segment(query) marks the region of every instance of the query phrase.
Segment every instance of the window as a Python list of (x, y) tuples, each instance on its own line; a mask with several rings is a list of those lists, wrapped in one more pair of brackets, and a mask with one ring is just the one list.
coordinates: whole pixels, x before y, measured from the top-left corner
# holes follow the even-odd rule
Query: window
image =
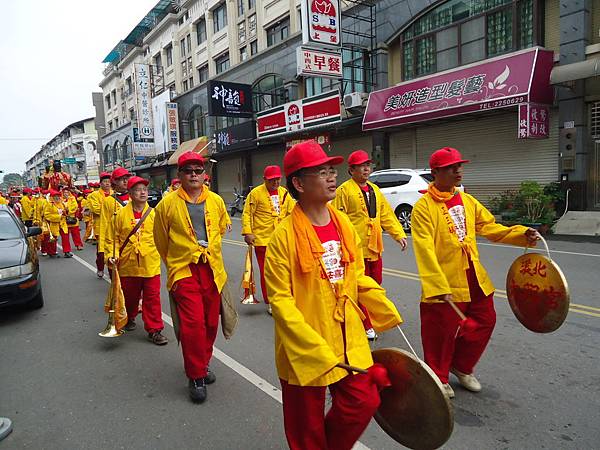
[(257, 32), (257, 23), (256, 14), (254, 14), (248, 18), (248, 37), (251, 38), (256, 36)]
[(216, 73), (220, 73), (226, 70), (230, 67), (229, 54), (228, 52), (216, 58), (215, 57)]
[(113, 123), (114, 122), (110, 121), (108, 123), (108, 130), (111, 131), (113, 130)]
[(221, 3), (213, 12), (213, 23), (214, 27), (213, 31), (216, 33), (227, 26), (227, 14), (226, 3)]
[(188, 90), (188, 80), (184, 80), (183, 83), (183, 90), (184, 92)]
[(380, 188), (396, 187), (404, 185), (408, 183), (411, 179), (411, 175), (404, 174), (398, 173), (381, 173), (376, 175), (369, 178), (369, 180), (375, 184)]
[(125, 92), (125, 96), (128, 97), (131, 95), (132, 95), (133, 91), (132, 78), (130, 77), (129, 76), (126, 80)]
[(356, 92), (368, 92), (367, 85), (369, 81), (369, 61), (368, 52), (363, 49), (352, 48), (352, 49), (345, 48), (342, 50), (343, 70), (343, 84), (342, 89), (343, 93)]
[(117, 96), (116, 89), (111, 92), (112, 103), (114, 107), (115, 106), (117, 105)]
[(533, 0), (449, 0), (416, 20), (402, 32), (402, 75), (405, 80), (448, 69), (536, 45), (539, 29)]
[(262, 78), (253, 85), (253, 99), (255, 111), (260, 111), (286, 103), (288, 100), (287, 92), (284, 86), (283, 78), (279, 75), (271, 74)]
[(114, 127), (116, 130), (119, 126), (119, 120), (120, 119), (116, 118), (114, 120)]
[(199, 45), (205, 42), (207, 38), (206, 27), (206, 23), (205, 19), (201, 19), (196, 25), (197, 44)]
[(237, 0), (238, 10), (238, 16), (240, 17), (244, 15), (244, 0)]
[(130, 108), (129, 111), (129, 118), (131, 122), (135, 121), (135, 112), (134, 108)]
[(178, 25), (180, 26), (184, 24), (189, 18), (189, 13), (187, 10), (178, 20)]
[(256, 0), (248, 0), (248, 9), (250, 10), (255, 8)]
[(153, 62), (155, 66), (160, 67), (162, 66), (162, 61), (161, 54), (159, 53), (153, 58)]
[(196, 106), (190, 113), (188, 117), (189, 133), (189, 139), (194, 139), (206, 135), (207, 127), (207, 114), (204, 113), (201, 106)]
[(190, 54), (191, 54), (192, 49), (191, 34), (188, 34), (186, 37), (186, 45), (187, 53)]
[(323, 78), (319, 77), (306, 77), (305, 80), (305, 87), (306, 97), (317, 95), (323, 92)]
[(280, 42), (286, 39), (289, 35), (289, 17), (279, 22), (274, 25), (268, 28), (267, 29), (267, 46), (269, 47), (275, 45)]
[(258, 51), (257, 42), (256, 40), (252, 42), (251, 43), (250, 45), (251, 55), (255, 55)]
[(241, 43), (245, 42), (246, 38), (246, 30), (245, 21), (242, 21), (242, 22), (238, 24), (238, 42)]
[(175, 85), (174, 83), (168, 86), (168, 90), (170, 91), (170, 98), (173, 99), (177, 94)]
[(201, 83), (207, 81), (209, 77), (209, 71), (208, 64), (206, 64), (198, 69), (198, 75), (199, 83)]
[(172, 66), (173, 62), (173, 49), (172, 45), (168, 45), (165, 49), (166, 55), (166, 63), (167, 67), (168, 67)]
[(105, 101), (107, 110), (109, 110), (111, 107), (111, 101), (110, 94), (109, 94), (105, 96)]
[(194, 86), (194, 82), (193, 77), (194, 76), (190, 77), (188, 81), (189, 85), (189, 87), (191, 90)]
[(186, 45), (185, 38), (180, 40), (180, 55), (183, 59), (186, 55)]
[(240, 49), (240, 62), (243, 61), (244, 61), (248, 58), (247, 47), (245, 46)]

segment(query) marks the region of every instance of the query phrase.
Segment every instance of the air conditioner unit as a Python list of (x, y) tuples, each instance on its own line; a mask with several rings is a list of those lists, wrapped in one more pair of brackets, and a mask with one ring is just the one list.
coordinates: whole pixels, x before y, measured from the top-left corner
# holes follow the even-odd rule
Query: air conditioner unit
[(348, 94), (344, 95), (343, 101), (345, 108), (349, 109), (356, 108), (360, 108), (365, 106), (368, 98), (368, 94), (360, 92), (353, 92)]

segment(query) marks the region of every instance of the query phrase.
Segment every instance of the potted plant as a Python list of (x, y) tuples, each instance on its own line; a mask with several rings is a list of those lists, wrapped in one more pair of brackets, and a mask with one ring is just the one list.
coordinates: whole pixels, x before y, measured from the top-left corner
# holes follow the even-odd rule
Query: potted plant
[(547, 234), (555, 216), (553, 199), (552, 196), (544, 192), (544, 188), (537, 181), (525, 181), (521, 183), (520, 188), (516, 196), (515, 203), (521, 223), (527, 226), (538, 229), (543, 234)]

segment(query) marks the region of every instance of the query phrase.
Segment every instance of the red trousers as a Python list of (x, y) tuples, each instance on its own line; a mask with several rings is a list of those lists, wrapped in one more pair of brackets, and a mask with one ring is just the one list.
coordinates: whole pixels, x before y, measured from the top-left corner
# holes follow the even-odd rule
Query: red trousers
[(421, 303), (420, 307), (421, 325), (421, 334), (425, 361), (437, 375), (442, 383), (448, 383), (449, 369), (454, 368), (463, 373), (472, 374), (475, 366), (483, 354), (491, 336), (496, 322), (496, 314), (493, 302), (493, 293), (486, 297), (479, 286), (473, 267), (467, 270), (471, 302), (457, 302), (456, 304), (466, 316), (472, 318), (478, 323), (478, 327), (472, 331), (458, 336), (460, 318), (448, 303)]
[(121, 277), (121, 285), (124, 296), (128, 319), (133, 320), (138, 314), (139, 310), (138, 308), (140, 296), (142, 296), (142, 317), (144, 324), (144, 329), (149, 333), (153, 333), (164, 329), (164, 324), (162, 320), (162, 316), (160, 296), (160, 274), (153, 277)]
[(48, 254), (49, 250), (48, 248), (49, 244), (49, 235), (48, 233), (44, 233), (42, 236), (41, 241), (41, 252), (47, 254)]
[(191, 379), (202, 378), (206, 376), (209, 363), (212, 356), (214, 343), (217, 334), (220, 308), (220, 294), (214, 281), (213, 272), (208, 263), (200, 262), (189, 266), (192, 276), (176, 282), (171, 292), (176, 305), (179, 319), (179, 335), (184, 361), (184, 366), (187, 377)]
[(263, 299), (266, 304), (269, 304), (266, 287), (266, 284), (264, 276), (264, 265), (266, 250), (266, 246), (255, 246), (255, 252), (259, 267), (260, 273), (260, 277), (261, 287)]
[[(60, 235), (63, 252), (67, 253), (71, 252), (71, 247), (69, 239), (69, 235), (67, 233), (63, 233), (61, 228)], [(51, 242), (49, 236), (46, 245), (47, 253), (50, 255), (57, 255), (57, 239)]]
[[(365, 271), (365, 275), (369, 276), (375, 280), (378, 284), (382, 285), (382, 268), (383, 270), (382, 258), (375, 261), (370, 261), (364, 258)], [(366, 330), (372, 328), (372, 326), (367, 309), (363, 305), (359, 303), (359, 306), (361, 310), (366, 317), (363, 321), (363, 325)]]
[(281, 380), (284, 418), (284, 426), (288, 444), (291, 450), (350, 450), (365, 430), (380, 404), (380, 398), (376, 385), (370, 381), (367, 374), (350, 375), (335, 383), (328, 386), (332, 397), (332, 405), (329, 411), (324, 415), (326, 387), (300, 386), (288, 384), (285, 380)]
[(103, 272), (105, 267), (104, 254), (103, 252), (99, 252), (100, 246), (100, 237), (96, 236), (97, 241), (96, 248), (96, 264), (97, 270)]
[(73, 240), (75, 247), (83, 247), (83, 245), (81, 237), (79, 224), (76, 225), (68, 227), (69, 234), (70, 234)]

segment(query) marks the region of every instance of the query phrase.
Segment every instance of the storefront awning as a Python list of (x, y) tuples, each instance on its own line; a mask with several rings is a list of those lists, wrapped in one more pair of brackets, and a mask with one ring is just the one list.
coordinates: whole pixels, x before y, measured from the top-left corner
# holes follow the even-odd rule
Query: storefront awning
[(554, 67), (550, 77), (551, 84), (559, 84), (572, 81), (589, 78), (600, 75), (600, 59), (596, 58), (588, 60)]
[(363, 121), (363, 130), (370, 130), (426, 121), (469, 113), (509, 107), (524, 103), (552, 104), (553, 90), (549, 80), (553, 64), (553, 52), (540, 48), (532, 48), (409, 81), (370, 94)]
[(176, 165), (178, 159), (181, 154), (187, 152), (187, 151), (200, 152), (200, 154), (204, 156), (208, 154), (208, 145), (207, 147), (208, 139), (205, 135), (201, 137), (186, 141), (180, 144), (177, 150), (169, 157), (168, 161), (168, 165)]

